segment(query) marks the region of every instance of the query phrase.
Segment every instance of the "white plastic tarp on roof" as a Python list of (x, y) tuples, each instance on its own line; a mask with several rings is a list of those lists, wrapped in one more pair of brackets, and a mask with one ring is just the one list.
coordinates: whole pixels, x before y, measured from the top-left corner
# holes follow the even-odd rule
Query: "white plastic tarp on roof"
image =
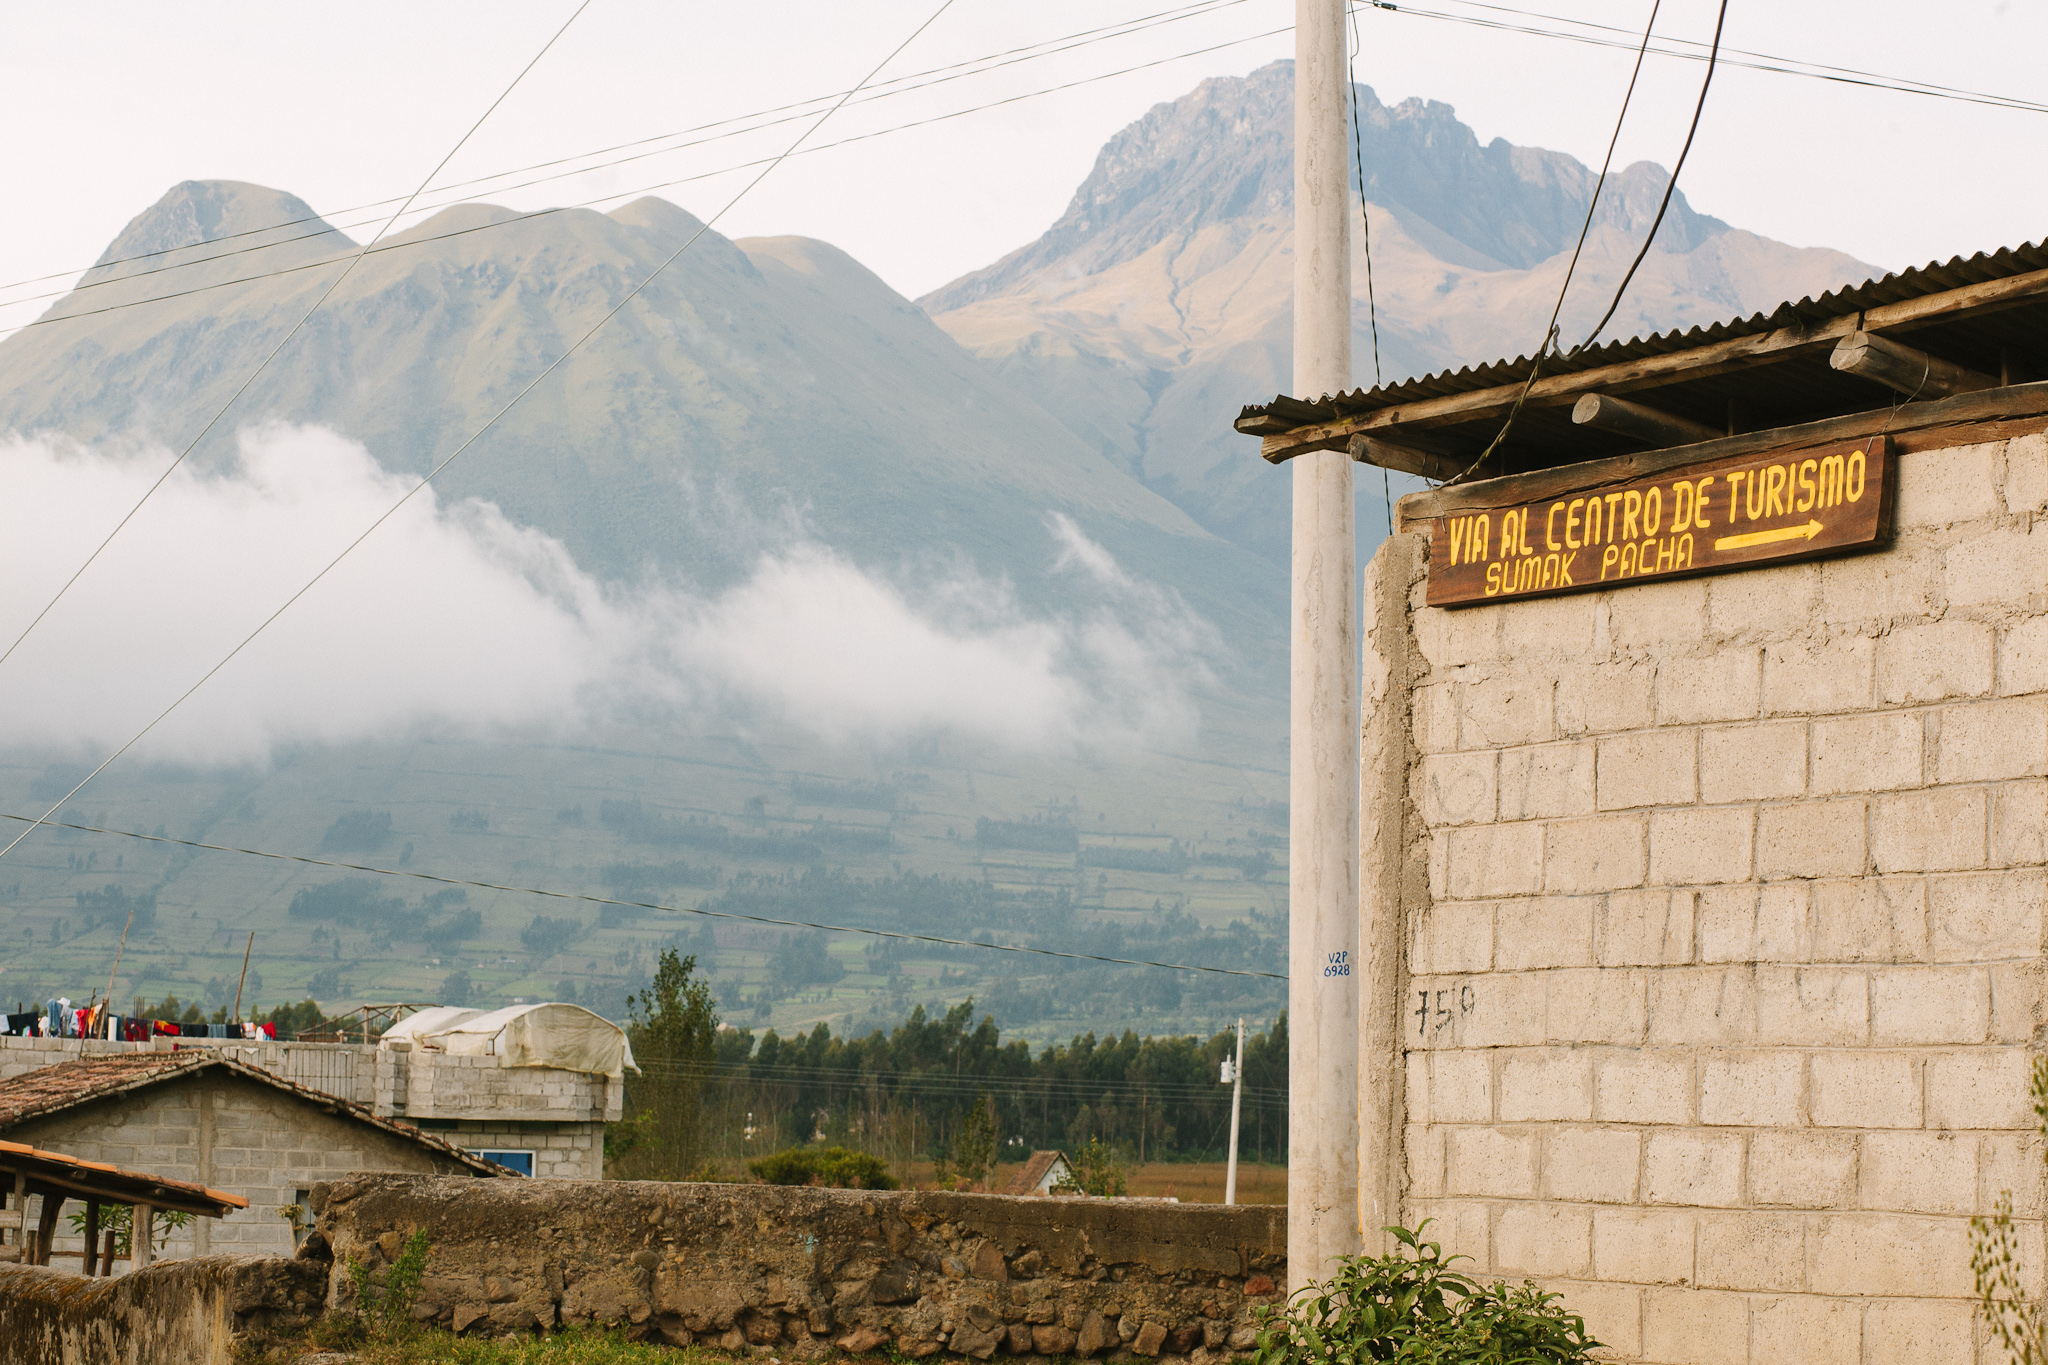
[(459, 1006), (431, 1006), (406, 1017), (384, 1033), (381, 1041), (387, 1045), (398, 1039), (411, 1039), (416, 1043), (451, 1027), (481, 1014), (480, 1010)]
[(468, 1018), (424, 1037), (429, 1044), (442, 1047), (451, 1055), (496, 1055), (508, 1066), (557, 1068), (621, 1079), (627, 1066), (638, 1072), (623, 1029), (580, 1006), (561, 1002), (513, 1006)]

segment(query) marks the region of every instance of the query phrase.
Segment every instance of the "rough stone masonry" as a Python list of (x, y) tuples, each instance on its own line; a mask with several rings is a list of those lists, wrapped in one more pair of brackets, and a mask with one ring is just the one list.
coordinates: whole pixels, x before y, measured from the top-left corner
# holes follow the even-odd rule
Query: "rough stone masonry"
[(894, 1346), (905, 1355), (1143, 1357), (1208, 1365), (1252, 1348), (1256, 1307), (1278, 1302), (1285, 1269), (1286, 1212), (1279, 1207), (684, 1183), (497, 1180), (378, 1175), (319, 1185), (311, 1193), (319, 1230), (335, 1255), (329, 1304), (349, 1306), (351, 1257), (388, 1266), (414, 1230), (425, 1229), (432, 1249), (414, 1316), (464, 1332), (499, 1334), (587, 1321), (627, 1324), (633, 1336), (676, 1344), (770, 1347), (803, 1358)]
[(1893, 541), (1875, 552), (1593, 593), (1450, 610), (1425, 605), (1423, 535), (1391, 537), (1367, 573), (1362, 910), (1365, 940), (1390, 958), (1380, 1011), (1361, 1025), (1368, 1179), (1488, 1276), (1533, 1277), (1562, 1292), (1619, 1360), (1667, 1365), (1986, 1365), (2002, 1358), (1973, 1317), (1968, 1220), (2009, 1191), (2040, 1293), (2044, 1165), (2029, 1106), (2029, 1068), (2043, 1041), (2044, 850), (2048, 820), (2048, 439), (2040, 435), (1901, 454)]

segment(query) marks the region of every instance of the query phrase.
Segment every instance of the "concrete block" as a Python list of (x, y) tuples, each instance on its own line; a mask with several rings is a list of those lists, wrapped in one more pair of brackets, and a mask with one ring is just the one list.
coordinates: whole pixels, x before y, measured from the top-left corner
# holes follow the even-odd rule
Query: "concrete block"
[(1460, 899), (1531, 894), (1543, 889), (1545, 825), (1533, 822), (1455, 828), (1449, 834), (1448, 877), (1451, 896)]
[[(1546, 1029), (1547, 989), (1540, 973), (1500, 973), (1481, 981), (1434, 987), (1429, 1001), (1430, 1019), (1425, 1023), (1416, 1016), (1417, 994), (1409, 995), (1408, 1036), (1422, 1040), (1430, 1037), (1461, 1047), (1485, 1048), (1523, 1046), (1542, 1043)], [(1438, 1027), (1447, 1011), (1449, 1026)], [(1443, 997), (1434, 995), (1435, 988), (1447, 991)]]
[(1609, 636), (1612, 647), (1620, 653), (1668, 654), (1674, 645), (1691, 645), (1707, 636), (1706, 604), (1708, 588), (1702, 579), (1656, 581), (1613, 593), (1609, 599)]
[(1646, 855), (1644, 822), (1641, 816), (1622, 815), (1553, 822), (1543, 827), (1546, 831), (1542, 852), (1544, 888), (1554, 892), (1577, 893), (1608, 891), (1639, 885), (1643, 882)]
[(1649, 986), (1649, 1043), (1662, 1046), (1740, 1045), (1754, 1043), (1757, 1027), (1755, 976), (1753, 966), (1671, 968), (1652, 974)]
[(1432, 669), (1440, 670), (1492, 661), (1502, 657), (1498, 633), (1501, 619), (1510, 613), (1479, 611), (1425, 611), (1410, 614), (1417, 648)]
[(1502, 1122), (1555, 1121), (1586, 1121), (1592, 1118), (1592, 1069), (1589, 1054), (1577, 1049), (1548, 1048), (1519, 1050), (1506, 1055), (1499, 1067), (1499, 1110)]
[(1617, 810), (1656, 805), (1690, 805), (1697, 800), (1696, 767), (1697, 733), (1688, 729), (1660, 729), (1610, 736), (1598, 741), (1596, 804), (1600, 810)]
[(1745, 1212), (1710, 1212), (1699, 1214), (1697, 1249), (1698, 1285), (1708, 1288), (1754, 1291), (1797, 1291), (1805, 1286), (1805, 1218), (1797, 1213)]
[(1832, 966), (1804, 966), (1800, 967), (1759, 967), (1757, 974), (1758, 1042), (1769, 1045), (1812, 1047), (1821, 1046), (1862, 1047), (1869, 1038), (1869, 996), (1867, 974), (1862, 970)]
[(1435, 900), (1424, 908), (1415, 934), (1419, 943), (1409, 962), (1409, 970), (1418, 975), (1445, 973), (1482, 973), (1492, 970), (1495, 904), (1488, 901)]
[(1542, 1158), (1542, 1172), (1545, 1195), (1551, 1199), (1588, 1203), (1631, 1204), (1636, 1201), (1642, 1135), (1634, 1129), (1603, 1127), (1586, 1128), (1562, 1127), (1547, 1130)]
[(1874, 801), (1871, 821), (1872, 859), (1879, 873), (1976, 869), (1985, 865), (1988, 852), (1987, 794), (1983, 788), (1938, 788), (1881, 797)]
[(1893, 1213), (1843, 1213), (1820, 1216), (1810, 1245), (1812, 1289), (1822, 1294), (1903, 1298), (1921, 1295), (1966, 1300), (1972, 1291), (1967, 1221), (1959, 1218), (1934, 1218)]
[(1658, 889), (1615, 892), (1601, 899), (1596, 916), (1595, 959), (1602, 966), (1665, 965), (1690, 963), (1693, 956), (1693, 926), (1696, 892)]
[(1822, 563), (1822, 608), (1826, 622), (1832, 626), (1878, 625), (1893, 621), (1922, 621), (1933, 615), (1937, 601), (1935, 557), (1926, 550), (1910, 547), (1896, 547), (1888, 552), (1847, 557)]
[(1982, 967), (1958, 966), (1907, 966), (1872, 969), (1872, 1043), (1879, 1047), (1930, 1044), (1982, 1043), (1990, 1032), (1990, 973)]
[(1700, 801), (1710, 804), (1792, 797), (1804, 794), (1807, 769), (1807, 723), (1801, 719), (1749, 725), (1708, 728), (1700, 733), (1699, 775)]
[(1507, 673), (1500, 676), (1461, 685), (1458, 692), (1458, 731), (1460, 747), (1468, 749), (1503, 747), (1544, 742), (1555, 737), (1549, 680), (1522, 673)]
[(2048, 616), (2035, 615), (2006, 626), (1999, 632), (1997, 666), (1997, 692), (2004, 696), (2030, 695), (2048, 691)]
[(1923, 724), (1917, 712), (1888, 712), (1817, 720), (1812, 723), (1812, 791), (1824, 795), (1891, 790), (1919, 786), (1923, 771)]
[(1690, 1050), (1650, 1051), (1631, 1049), (1598, 1054), (1594, 1063), (1595, 1117), (1602, 1123), (1682, 1125), (1694, 1122), (1693, 1087), (1695, 1061)]
[(1814, 884), (1810, 891), (1813, 926), (1813, 957), (1819, 961), (1917, 962), (1929, 957), (1924, 879), (1917, 877), (1870, 878)]
[(1782, 883), (1763, 886), (1739, 885), (1704, 888), (1699, 894), (1697, 934), (1699, 955), (1702, 962), (1802, 962), (1811, 957), (1811, 890), (1805, 883)]
[(1661, 1129), (1650, 1132), (1645, 1141), (1645, 1194), (1651, 1205), (1732, 1208), (1741, 1204), (1745, 1138), (1741, 1133), (1684, 1129)]
[(2001, 784), (1992, 789), (1990, 845), (1989, 861), (1994, 866), (2005, 867), (2038, 865), (2048, 860), (2048, 784), (2038, 778)]
[(1932, 956), (1940, 962), (1988, 961), (2033, 956), (2042, 950), (2044, 901), (2048, 901), (2048, 875), (2037, 869), (2015, 869), (1987, 875), (1932, 877), (1928, 882)]
[(1643, 1317), (1643, 1360), (1660, 1362), (1681, 1362), (1685, 1365), (1746, 1365), (1748, 1358), (1748, 1300), (1738, 1293), (1687, 1288), (1653, 1288), (1644, 1292)]
[(1751, 1365), (1860, 1365), (1863, 1359), (1861, 1325), (1864, 1306), (1858, 1302), (1807, 1295), (1788, 1295), (1751, 1301)]
[(1445, 1141), (1446, 1129), (1411, 1122), (1404, 1129), (1401, 1151), (1408, 1178), (1408, 1192), (1412, 1198), (1423, 1199), (1441, 1197), (1444, 1193)]
[(1556, 670), (1555, 722), (1560, 735), (1588, 735), (1645, 728), (1653, 723), (1655, 667), (1647, 662), (1631, 660), (1561, 667)]
[(1579, 1205), (1518, 1203), (1504, 1207), (1496, 1220), (1493, 1233), (1496, 1268), (1507, 1275), (1591, 1277), (1591, 1209)]
[(1794, 1127), (1803, 1123), (1804, 1053), (1788, 1050), (1710, 1054), (1701, 1060), (1700, 1122), (1711, 1126)]
[(1504, 658), (1525, 664), (1533, 661), (1578, 660), (1592, 652), (1594, 626), (1595, 600), (1591, 595), (1572, 595), (1517, 603), (1514, 610), (1496, 613), (1500, 618), (1499, 651)]
[(1636, 969), (1590, 968), (1546, 972), (1547, 1001), (1546, 1038), (1551, 1044), (1600, 1043), (1621, 1046), (1640, 1046), (1645, 1039), (1647, 1023), (1646, 974)]
[(2040, 1219), (2043, 1215), (2043, 1191), (2040, 1177), (2043, 1167), (2044, 1144), (2037, 1135), (2010, 1133), (1987, 1135), (1980, 1139), (1980, 1185), (1978, 1208), (1991, 1209), (2002, 1194), (2009, 1194), (2013, 1201), (2014, 1217), (2024, 1219)]
[(1488, 1127), (1453, 1127), (1446, 1131), (1446, 1189), (1450, 1194), (1494, 1198), (1527, 1199), (1537, 1196), (1537, 1130)]
[(1931, 730), (1936, 734), (1936, 780), (1943, 783), (1983, 782), (2048, 774), (2048, 698), (2028, 696), (1946, 706), (1933, 714)]
[[(1433, 1123), (1487, 1123), (1493, 1119), (1492, 1053), (1485, 1050), (1443, 1050), (1428, 1054), (1427, 1121)], [(1411, 1065), (1420, 1059), (1420, 1054), (1410, 1054)]]
[(1458, 748), (1458, 713), (1457, 684), (1450, 682), (1418, 685), (1410, 693), (1411, 726), (1418, 751), (1426, 754), (1447, 752)]
[(1595, 1358), (1636, 1359), (1640, 1352), (1641, 1291), (1634, 1286), (1552, 1279), (1546, 1282), (1546, 1289), (1563, 1294), (1572, 1311), (1583, 1317), (1588, 1333), (1604, 1345)]
[(1429, 1218), (1428, 1239), (1440, 1243), (1446, 1257), (1456, 1255), (1470, 1258), (1464, 1265), (1472, 1268), (1492, 1266), (1491, 1218), (1489, 1205), (1473, 1201), (1453, 1199), (1435, 1199), (1415, 1202), (1411, 1216), (1418, 1221)]
[(1683, 725), (1753, 719), (1761, 713), (1761, 650), (1755, 647), (1736, 647), (1702, 657), (1680, 660), (1668, 658), (1660, 665), (1657, 676), (1657, 719), (1661, 725)]
[(1815, 563), (1777, 565), (1765, 570), (1719, 576), (1708, 580), (1708, 620), (1711, 633), (1723, 637), (1752, 637), (1779, 633), (1787, 620), (1806, 621), (1817, 619), (1819, 608), (1819, 566)]
[(2031, 958), (2024, 961), (1991, 964), (1989, 968), (1991, 1012), (1989, 1038), (1998, 1043), (2024, 1043), (2038, 1038), (2044, 1021), (2043, 994), (2043, 959)]
[(1491, 822), (1496, 818), (1498, 755), (1489, 750), (1427, 755), (1422, 758), (1414, 786), (1424, 822), (1434, 826)]
[(1909, 1053), (1826, 1051), (1814, 1053), (1809, 1060), (1811, 1122), (1824, 1127), (1918, 1129), (1924, 1121), (1921, 1059)]
[(1588, 743), (1567, 742), (1504, 750), (1499, 753), (1499, 814), (1505, 820), (1546, 819), (1593, 814), (1595, 807), (1595, 746)]
[(1925, 1091), (1927, 1102), (1927, 1127), (1938, 1129), (2000, 1129), (2026, 1131), (2033, 1127), (2029, 1095), (2030, 1062), (2027, 1050), (2021, 1047), (1974, 1048), (1967, 1051), (1935, 1054), (1926, 1058)]
[(1618, 1208), (1595, 1208), (1592, 1234), (1594, 1273), (1599, 1280), (1646, 1284), (1687, 1284), (1693, 1282), (1696, 1214), (1690, 1210)]
[(2001, 510), (2001, 471), (2003, 448), (2000, 443), (1982, 443), (1938, 450), (1906, 452), (1897, 455), (1897, 487), (1894, 511), (1896, 529), (1918, 526), (1939, 527), (1996, 516)]
[(1651, 884), (1676, 886), (1742, 881), (1751, 876), (1754, 826), (1753, 810), (1743, 807), (1688, 810), (1662, 810), (1651, 813), (1649, 832)]
[(1858, 1200), (1863, 1208), (1882, 1211), (1964, 1215), (1975, 1211), (1978, 1193), (1978, 1144), (1975, 1136), (1944, 1132), (1896, 1131), (1864, 1133), (1860, 1140)]
[(2048, 436), (2037, 434), (2009, 439), (2005, 446), (2004, 467), (2003, 505), (2008, 514), (2016, 515), (2048, 509)]
[(1813, 716), (1854, 711), (1871, 706), (1875, 696), (1875, 640), (1865, 635), (1841, 635), (1826, 639), (1797, 638), (1766, 644), (1763, 657), (1763, 714), (1767, 716)]
[(1922, 625), (1898, 627), (1878, 640), (1876, 661), (1878, 692), (1881, 703), (1896, 705), (1922, 704), (1964, 697), (1988, 696), (1991, 692), (1994, 669), (1994, 629), (1986, 623), (1949, 618)]
[(1748, 1165), (1749, 1198), (1759, 1206), (1810, 1209), (1850, 1208), (1856, 1204), (1857, 1174), (1857, 1138), (1848, 1134), (1774, 1130), (1756, 1133), (1752, 1136)]
[(2048, 581), (2048, 526), (2020, 525), (1982, 529), (1943, 551), (1943, 592), (1950, 609), (1977, 607), (2005, 607), (2031, 587)]
[(1592, 897), (1543, 896), (1501, 902), (1496, 917), (1498, 942), (1493, 953), (1500, 970), (1511, 971), (1587, 966), (1592, 962), (1593, 919), (1599, 901)]
[(1757, 876), (1766, 880), (1855, 876), (1865, 871), (1868, 862), (1866, 844), (1867, 806), (1862, 800), (1804, 801), (1799, 803), (1763, 807), (1758, 811)]
[(1969, 1365), (1977, 1358), (1972, 1348), (1973, 1309), (1970, 1304), (1931, 1299), (1881, 1300), (1871, 1304), (1866, 1324), (1866, 1365)]

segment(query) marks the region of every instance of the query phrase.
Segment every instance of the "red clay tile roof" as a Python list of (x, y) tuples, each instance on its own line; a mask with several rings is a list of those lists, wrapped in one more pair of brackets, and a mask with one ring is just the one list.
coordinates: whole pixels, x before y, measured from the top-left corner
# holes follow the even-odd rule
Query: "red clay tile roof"
[(126, 1170), (107, 1163), (84, 1161), (71, 1156), (0, 1140), (0, 1172), (22, 1172), (33, 1184), (53, 1180), (62, 1191), (108, 1196), (108, 1202), (125, 1202), (130, 1199), (157, 1201), (160, 1207), (199, 1206), (194, 1210), (217, 1218), (232, 1208), (248, 1208), (249, 1200), (243, 1196), (161, 1176)]
[(316, 1090), (212, 1050), (195, 1049), (165, 1053), (153, 1051), (85, 1056), (0, 1081), (0, 1132), (26, 1120), (217, 1067), (314, 1104), (329, 1114), (367, 1124), (454, 1160), (479, 1176), (501, 1175), (502, 1168), (462, 1148), (411, 1126), (382, 1118), (365, 1106)]

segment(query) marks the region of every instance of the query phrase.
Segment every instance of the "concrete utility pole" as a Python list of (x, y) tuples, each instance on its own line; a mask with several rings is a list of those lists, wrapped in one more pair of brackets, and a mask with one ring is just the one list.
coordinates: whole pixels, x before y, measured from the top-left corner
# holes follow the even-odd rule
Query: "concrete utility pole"
[(1244, 1022), (1241, 1017), (1237, 1026), (1235, 1061), (1226, 1059), (1223, 1068), (1223, 1079), (1231, 1083), (1233, 1088), (1225, 1195), (1223, 1201), (1226, 1206), (1235, 1204), (1240, 1126), (1244, 1040)]
[[(1360, 1251), (1357, 995), (1359, 812), (1360, 795), (1356, 576), (1352, 461), (1343, 451), (1303, 454), (1292, 461), (1293, 514), (1291, 631), (1288, 1276), (1291, 1288), (1330, 1274), (1336, 1256)], [(1307, 400), (1352, 387), (1348, 100), (1344, 0), (1296, 0), (1293, 393)]]

